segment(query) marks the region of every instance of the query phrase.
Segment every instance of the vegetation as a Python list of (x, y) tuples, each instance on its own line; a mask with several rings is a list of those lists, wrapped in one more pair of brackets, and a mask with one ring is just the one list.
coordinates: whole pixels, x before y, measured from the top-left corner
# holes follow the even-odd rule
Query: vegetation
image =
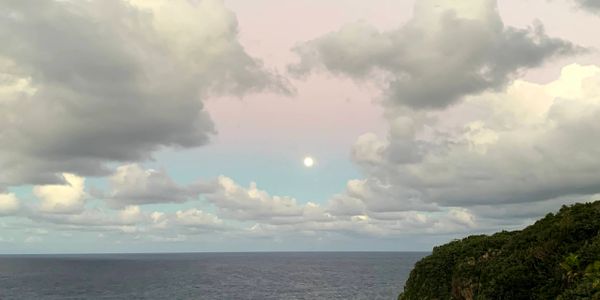
[(418, 262), (412, 271), (399, 300), (470, 299), (478, 300), (489, 299), (551, 299), (564, 300), (587, 299), (600, 300), (600, 201), (563, 207), (557, 214), (549, 214), (524, 230), (509, 232), (503, 231), (490, 236), (482, 235), (472, 236), (434, 248), (432, 254)]

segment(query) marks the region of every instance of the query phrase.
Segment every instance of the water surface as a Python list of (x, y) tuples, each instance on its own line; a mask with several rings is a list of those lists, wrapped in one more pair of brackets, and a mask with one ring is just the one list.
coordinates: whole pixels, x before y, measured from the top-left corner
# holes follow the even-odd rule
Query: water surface
[(114, 254), (92, 255), (30, 255), (18, 256), (10, 255), (0, 256), (0, 299), (243, 299), (395, 299), (402, 288), (415, 262), (428, 253), (419, 252), (280, 252), (276, 253), (201, 253), (179, 254)]

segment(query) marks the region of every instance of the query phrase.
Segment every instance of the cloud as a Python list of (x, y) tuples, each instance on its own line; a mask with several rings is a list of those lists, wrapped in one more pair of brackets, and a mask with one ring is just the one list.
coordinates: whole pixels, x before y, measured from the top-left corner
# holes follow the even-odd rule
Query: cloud
[(248, 92), (267, 89), (285, 93), (289, 91), (284, 79), (264, 68), (260, 61), (248, 55), (238, 41), (238, 28), (235, 16), (219, 0), (181, 1), (72, 1), (3, 1), (0, 5), (0, 88), (0, 166), (0, 185), (35, 184), (53, 184), (62, 182), (62, 172), (85, 176), (108, 174), (107, 163), (140, 161), (150, 158), (153, 152), (164, 147), (188, 148), (205, 144), (215, 131), (213, 124), (203, 107), (202, 98), (209, 93), (226, 93), (239, 95)]
[(195, 208), (191, 208), (171, 213), (152, 211), (145, 211), (139, 206), (131, 205), (119, 210), (109, 210), (98, 208), (86, 208), (78, 213), (64, 214), (49, 213), (41, 210), (30, 210), (26, 216), (35, 223), (29, 225), (31, 229), (35, 226), (44, 226), (45, 230), (95, 232), (106, 234), (126, 235), (133, 236), (137, 239), (158, 240), (168, 241), (174, 236), (184, 236), (215, 232), (235, 231), (235, 228), (228, 225), (221, 219), (214, 215)]
[(108, 192), (95, 192), (95, 196), (106, 199), (109, 205), (113, 207), (124, 207), (128, 205), (138, 205), (158, 203), (182, 203), (197, 198), (200, 192), (205, 192), (212, 187), (208, 184), (199, 183), (186, 186), (181, 186), (174, 182), (164, 170), (145, 169), (137, 164), (129, 164), (117, 167), (115, 172), (108, 178), (109, 186)]
[[(539, 84), (517, 80), (504, 92), (496, 93), (492, 92), (466, 98), (464, 102), (446, 111), (431, 113), (431, 123), (425, 124), (406, 142), (419, 145), (419, 159), (406, 162), (393, 159), (404, 155), (403, 148), (393, 148), (394, 135), (390, 135), (389, 140), (379, 140), (371, 136), (358, 139), (354, 160), (362, 167), (367, 179), (353, 183), (358, 187), (350, 189), (343, 195), (357, 199), (373, 211), (423, 210), (418, 205), (433, 205), (441, 207), (487, 205), (501, 205), (515, 203), (528, 203), (572, 195), (588, 195), (600, 192), (600, 183), (597, 174), (600, 169), (600, 164), (596, 158), (600, 155), (600, 142), (595, 137), (600, 135), (600, 127), (597, 121), (600, 115), (600, 68), (596, 66), (584, 66), (573, 64), (563, 68), (560, 78), (547, 84)], [(453, 114), (462, 116), (460, 120), (452, 119)]]
[(70, 214), (83, 212), (86, 198), (85, 187), (85, 179), (73, 174), (64, 173), (63, 175), (66, 183), (61, 185), (45, 185), (35, 186), (33, 189), (33, 194), (41, 200), (40, 206), (40, 210), (47, 213)]
[(188, 227), (197, 228), (213, 229), (222, 227), (224, 222), (216, 216), (211, 214), (195, 208), (184, 210), (180, 210), (175, 213), (175, 220), (177, 223)]
[(20, 203), (18, 199), (14, 193), (9, 193), (5, 194), (0, 194), (0, 217), (5, 216), (12, 215), (19, 211), (20, 207)]
[(600, 13), (600, 1), (596, 0), (575, 0), (576, 4), (583, 9), (587, 10), (594, 13)]
[(541, 24), (535, 24), (529, 29), (519, 29), (505, 26), (500, 18), (495, 0), (474, 1), (440, 0), (428, 0), (416, 2), (413, 17), (408, 23), (397, 29), (383, 32), (364, 22), (348, 24), (336, 31), (299, 45), (293, 49), (300, 58), (300, 63), (288, 67), (291, 72), (298, 75), (307, 74), (314, 70), (323, 69), (335, 74), (345, 75), (358, 80), (372, 80), (376, 78), (382, 84), (387, 105), (392, 107), (400, 105), (418, 109), (444, 108), (459, 101), (464, 96), (503, 89), (522, 70), (540, 65), (548, 59), (575, 53), (582, 50), (568, 41), (547, 37)]
[(225, 221), (235, 220), (255, 223), (238, 234), (268, 237), (292, 235), (299, 233), (311, 235), (322, 234), (337, 234), (367, 236), (386, 236), (391, 237), (417, 233), (442, 233), (460, 232), (476, 228), (475, 216), (467, 209), (453, 207), (443, 209), (430, 205), (419, 203), (421, 211), (414, 207), (401, 212), (378, 211), (370, 209), (369, 198), (360, 196), (360, 181), (350, 183), (348, 188), (353, 196), (339, 195), (329, 200), (324, 206), (312, 202), (298, 203), (296, 199), (288, 196), (274, 196), (265, 191), (259, 189), (254, 182), (247, 188), (241, 186), (228, 177), (220, 176), (216, 182), (218, 186), (213, 193), (205, 194), (206, 199), (218, 208), (218, 213)]
[(374, 177), (368, 179), (358, 180), (350, 180), (347, 184), (346, 193), (334, 196), (330, 201), (330, 209), (342, 214), (357, 215), (368, 212), (408, 211), (429, 211), (431, 212), (441, 210), (435, 203), (430, 203), (422, 202), (420, 191), (398, 188), (392, 184), (387, 184), (380, 182), (378, 178)]
[(312, 220), (327, 220), (329, 216), (324, 210), (314, 203), (309, 203), (302, 205), (297, 203), (296, 199), (288, 196), (273, 196), (264, 190), (260, 190), (254, 182), (247, 188), (240, 186), (230, 178), (220, 175), (214, 183), (215, 187), (212, 192), (205, 194), (205, 198), (211, 203), (217, 207), (220, 214), (224, 217), (232, 219), (247, 221), (251, 220), (277, 224), (278, 223), (286, 223), (303, 222), (307, 219)]
[[(573, 65), (565, 67), (559, 79), (547, 84), (537, 84), (515, 79), (524, 70), (538, 66), (555, 57), (575, 54), (585, 50), (569, 42), (546, 35), (540, 23), (524, 30), (503, 25), (494, 0), (471, 2), (449, 0), (441, 1), (426, 0), (416, 2), (413, 18), (400, 28), (383, 32), (364, 22), (349, 24), (336, 31), (299, 45), (294, 49), (301, 61), (289, 67), (289, 71), (298, 76), (321, 70), (363, 81), (377, 82), (383, 89), (385, 116), (389, 125), (388, 135), (382, 138), (370, 133), (359, 136), (351, 152), (353, 160), (363, 172), (365, 178), (349, 181), (345, 191), (331, 198), (325, 209), (337, 220), (333, 224), (364, 224), (361, 228), (375, 234), (395, 234), (401, 227), (428, 233), (494, 229), (526, 224), (539, 211), (558, 208), (565, 198), (599, 193), (600, 185), (596, 175), (600, 167), (596, 159), (600, 145), (590, 138), (600, 135), (596, 120), (600, 111), (598, 67)], [(526, 202), (536, 209), (524, 209), (514, 218), (493, 217), (493, 212), (509, 214), (523, 207)]]
[(76, 213), (62, 214), (51, 213), (40, 210), (33, 210), (29, 212), (28, 218), (37, 223), (57, 225), (59, 229), (64, 229), (86, 231), (104, 231), (113, 229), (117, 229), (122, 226), (133, 225), (130, 221), (123, 217), (123, 215), (127, 216), (128, 213), (122, 211), (115, 214), (114, 212), (96, 208), (87, 208)]
[(395, 238), (414, 235), (431, 234), (439, 235), (471, 232), (475, 232), (480, 228), (475, 216), (468, 209), (454, 208), (441, 212), (432, 213), (416, 211), (412, 211), (385, 213), (371, 213), (346, 217), (336, 216), (326, 221), (318, 222), (307, 220), (302, 222), (277, 224), (257, 223), (247, 228), (244, 234), (260, 237), (285, 237), (302, 235), (313, 236), (322, 236), (341, 235), (353, 237), (363, 237)]
[[(219, 1), (47, 1), (36, 3), (10, 0), (0, 4), (0, 62), (0, 193), (0, 215), (18, 215), (47, 230), (71, 230), (120, 235), (132, 240), (177, 242), (190, 236), (211, 233), (233, 237), (337, 236), (384, 237), (461, 234), (521, 225), (573, 199), (586, 200), (599, 191), (598, 171), (600, 99), (600, 67), (573, 65), (564, 68), (560, 78), (551, 83), (537, 84), (515, 79), (523, 70), (541, 65), (551, 58), (576, 53), (582, 49), (566, 41), (549, 37), (538, 23), (525, 30), (503, 25), (494, 1), (418, 0), (413, 19), (398, 29), (383, 32), (361, 21), (295, 47), (301, 62), (290, 67), (291, 72), (302, 76), (321, 69), (358, 80), (372, 80), (382, 85), (385, 98), (385, 116), (391, 129), (385, 138), (369, 133), (359, 137), (350, 154), (365, 176), (348, 182), (345, 190), (321, 204), (301, 201), (290, 196), (273, 195), (252, 183), (246, 187), (225, 176), (187, 185), (175, 182), (164, 169), (146, 169), (138, 163), (164, 147), (185, 148), (206, 144), (215, 130), (202, 101), (212, 93), (242, 94), (265, 89), (289, 94), (287, 82), (245, 52), (238, 40), (238, 26), (234, 15)], [(40, 199), (40, 206), (27, 207), (4, 187), (24, 183), (35, 183), (33, 194)], [(91, 193), (109, 204), (88, 200), (84, 186), (85, 176), (108, 175), (108, 190)], [(202, 197), (212, 206), (176, 207), (168, 211), (150, 211), (146, 204), (187, 202)]]
[(488, 219), (492, 222), (496, 222), (512, 224), (524, 221), (531, 222), (541, 218), (547, 214), (558, 210), (563, 205), (568, 205), (576, 203), (589, 202), (600, 200), (600, 194), (596, 194), (594, 195), (574, 195), (564, 196), (536, 202), (518, 203), (492, 205), (479, 205), (469, 208), (481, 219)]
[(70, 185), (42, 186), (46, 190), (36, 192), (44, 201), (41, 206), (24, 209), (22, 216), (34, 222), (28, 227), (43, 226), (44, 230), (95, 232), (120, 236), (127, 236), (136, 240), (159, 241), (173, 241), (192, 236), (216, 233), (237, 237), (289, 238), (298, 235), (320, 237), (335, 235), (362, 237), (398, 237), (416, 234), (450, 234), (476, 231), (480, 223), (473, 211), (463, 208), (420, 205), (422, 210), (404, 208), (400, 211), (374, 209), (368, 198), (372, 195), (362, 190), (364, 181), (356, 181), (349, 185), (350, 196), (341, 194), (322, 205), (310, 202), (300, 203), (290, 196), (274, 196), (259, 188), (253, 183), (246, 189), (229, 178), (222, 176), (211, 182), (214, 186), (201, 193), (218, 210), (216, 215), (209, 212), (210, 208), (187, 208), (172, 212), (148, 211), (137, 205), (122, 206), (119, 210), (85, 206), (80, 193), (83, 189), (83, 181), (67, 173), (66, 177)]
[(135, 206), (131, 205), (126, 207), (119, 212), (119, 219), (126, 224), (133, 224), (141, 221), (145, 219), (146, 216), (143, 215), (141, 210), (139, 206)]

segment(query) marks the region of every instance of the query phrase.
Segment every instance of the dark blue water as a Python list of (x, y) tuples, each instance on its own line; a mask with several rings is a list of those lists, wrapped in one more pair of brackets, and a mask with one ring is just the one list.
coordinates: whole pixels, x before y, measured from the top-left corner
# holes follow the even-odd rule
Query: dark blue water
[(309, 252), (305, 253), (226, 253), (79, 255), (0, 256), (0, 299), (242, 299), (395, 299), (402, 288), (414, 263), (428, 253), (393, 252), (389, 253), (373, 252), (342, 253), (330, 252), (324, 253)]

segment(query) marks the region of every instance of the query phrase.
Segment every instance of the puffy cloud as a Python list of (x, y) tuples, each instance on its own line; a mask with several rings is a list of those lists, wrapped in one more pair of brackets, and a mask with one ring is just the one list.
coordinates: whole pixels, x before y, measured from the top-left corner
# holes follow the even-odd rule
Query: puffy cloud
[[(334, 197), (324, 205), (308, 202), (303, 204), (289, 196), (273, 196), (263, 190), (258, 189), (254, 182), (248, 188), (242, 187), (229, 178), (222, 176), (216, 181), (217, 187), (214, 192), (206, 194), (206, 199), (218, 208), (219, 215), (223, 218), (255, 223), (239, 234), (268, 237), (292, 235), (298, 233), (307, 235), (328, 234), (341, 234), (367, 236), (398, 236), (417, 233), (443, 233), (462, 232), (476, 228), (476, 217), (467, 209), (453, 207), (444, 209), (421, 202), (416, 207), (404, 206), (397, 212), (378, 208), (379, 202), (371, 203), (376, 197), (393, 197), (389, 195), (374, 195), (362, 189), (369, 187), (359, 180), (353, 181), (348, 186), (349, 195), (341, 194)], [(194, 210), (194, 214), (199, 214), (198, 221), (202, 224), (208, 221), (215, 223), (212, 218), (205, 218), (203, 211)], [(380, 199), (381, 203), (388, 202), (403, 198), (399, 196), (393, 199)], [(178, 211), (177, 217), (184, 214)]]
[(140, 221), (144, 219), (144, 217), (141, 210), (139, 206), (135, 206), (131, 205), (126, 207), (119, 212), (119, 217), (124, 223), (128, 224), (132, 224)]
[[(586, 195), (600, 192), (600, 183), (597, 174), (600, 169), (600, 164), (596, 158), (600, 153), (600, 127), (597, 121), (600, 115), (600, 68), (596, 66), (582, 66), (574, 64), (563, 68), (560, 78), (547, 84), (537, 84), (524, 81), (515, 81), (504, 93), (488, 93), (467, 98), (464, 102), (447, 111), (435, 113), (436, 123), (423, 126), (410, 142), (419, 144), (420, 157), (417, 161), (399, 162), (392, 157), (402, 155), (402, 150), (393, 148), (390, 141), (379, 141), (371, 137), (357, 141), (360, 155), (357, 161), (365, 171), (367, 179), (360, 182), (360, 194), (349, 189), (345, 196), (360, 199), (366, 206), (376, 204), (376, 211), (415, 209), (424, 204), (452, 206), (495, 205), (541, 201), (571, 195)], [(463, 116), (462, 120), (448, 121), (454, 113)], [(373, 149), (373, 153), (364, 153), (363, 149)], [(370, 143), (378, 146), (361, 145), (361, 143)], [(435, 125), (436, 131), (426, 127)]]
[(249, 56), (237, 40), (238, 29), (235, 16), (219, 0), (187, 1), (9, 1), (0, 3), (0, 91), (0, 169), (0, 185), (60, 183), (64, 172), (87, 176), (107, 173), (107, 163), (147, 160), (155, 150), (165, 147), (193, 147), (206, 143), (214, 130), (212, 121), (204, 110), (201, 98), (210, 92), (241, 94), (261, 88), (287, 92), (287, 86), (280, 77), (265, 70), (260, 61)]
[(540, 65), (549, 58), (574, 53), (581, 50), (568, 41), (547, 37), (541, 24), (536, 24), (528, 29), (519, 29), (505, 26), (500, 18), (495, 0), (473, 1), (445, 0), (416, 1), (412, 20), (396, 30), (382, 32), (364, 22), (345, 25), (339, 30), (299, 45), (293, 50), (300, 56), (300, 62), (289, 67), (291, 73), (306, 74), (315, 69), (323, 68), (335, 74), (346, 75), (356, 79), (367, 80), (378, 78), (384, 86), (387, 106), (401, 105), (416, 108), (443, 108), (458, 101), (466, 95), (501, 89), (506, 85), (522, 70)]
[(373, 212), (404, 211), (410, 211), (414, 210), (421, 211), (438, 211), (439, 207), (435, 204), (423, 202), (421, 193), (417, 190), (403, 188), (399, 188), (392, 183), (384, 183), (374, 176), (370, 178), (361, 180), (350, 180), (347, 184), (346, 192), (332, 198), (330, 202), (330, 210), (334, 211), (339, 214), (345, 214), (356, 215), (360, 213)]
[(150, 214), (150, 219), (151, 219), (154, 226), (158, 228), (165, 228), (169, 225), (168, 223), (168, 219), (165, 213), (156, 211)]
[(76, 175), (65, 173), (63, 175), (66, 183), (61, 185), (46, 185), (34, 186), (33, 191), (34, 195), (41, 200), (40, 209), (41, 211), (49, 213), (68, 214), (83, 212), (86, 198), (85, 187), (85, 179)]
[(17, 212), (20, 208), (20, 203), (18, 199), (14, 193), (9, 193), (5, 194), (0, 194), (0, 216), (12, 215), (13, 214)]
[(112, 207), (123, 207), (129, 205), (137, 205), (157, 203), (181, 203), (196, 198), (199, 193), (211, 188), (209, 184), (193, 184), (189, 186), (181, 186), (174, 182), (168, 175), (165, 170), (144, 169), (139, 164), (129, 164), (118, 167), (114, 173), (109, 178), (109, 191), (106, 193), (96, 193), (96, 196), (106, 199)]
[(271, 196), (266, 191), (258, 189), (256, 183), (251, 183), (249, 187), (245, 188), (239, 185), (230, 178), (224, 176), (220, 176), (215, 183), (214, 191), (205, 195), (206, 199), (217, 207), (220, 213), (225, 217), (241, 220), (258, 220), (271, 223), (287, 223), (302, 222), (307, 218), (314, 220), (320, 220), (327, 219), (328, 215), (317, 205), (313, 203), (308, 203), (304, 205), (298, 204), (295, 198), (284, 196)]
[(177, 211), (175, 214), (175, 219), (177, 223), (187, 226), (197, 228), (217, 228), (223, 226), (223, 221), (216, 216), (211, 214), (195, 208), (192, 208), (187, 210), (181, 211)]
[[(370, 203), (373, 191), (364, 190), (370, 187), (360, 180), (353, 181), (348, 187), (349, 195), (338, 195), (322, 206), (311, 202), (299, 203), (292, 197), (284, 196), (273, 196), (259, 188), (253, 183), (247, 188), (241, 186), (229, 178), (222, 176), (210, 183), (215, 186), (203, 192), (204, 197), (217, 208), (218, 216), (199, 208), (189, 208), (171, 213), (156, 211), (145, 211), (139, 205), (128, 205), (119, 210), (85, 207), (80, 203), (70, 199), (83, 199), (78, 192), (83, 190), (83, 180), (77, 181), (78, 177), (66, 173), (67, 180), (73, 186), (63, 185), (36, 187), (40, 198), (47, 202), (43, 202), (39, 209), (27, 209), (24, 215), (37, 224), (44, 224), (44, 228), (51, 230), (67, 230), (101, 232), (108, 234), (127, 235), (139, 239), (154, 241), (172, 241), (193, 235), (202, 235), (217, 232), (234, 236), (281, 238), (291, 237), (298, 234), (309, 236), (345, 235), (367, 237), (396, 237), (420, 233), (447, 234), (474, 230), (479, 223), (470, 210), (456, 207), (444, 208), (418, 203), (421, 210), (409, 210), (407, 205), (398, 211), (377, 209), (378, 202)], [(249, 228), (242, 228), (249, 222), (255, 222)]]

